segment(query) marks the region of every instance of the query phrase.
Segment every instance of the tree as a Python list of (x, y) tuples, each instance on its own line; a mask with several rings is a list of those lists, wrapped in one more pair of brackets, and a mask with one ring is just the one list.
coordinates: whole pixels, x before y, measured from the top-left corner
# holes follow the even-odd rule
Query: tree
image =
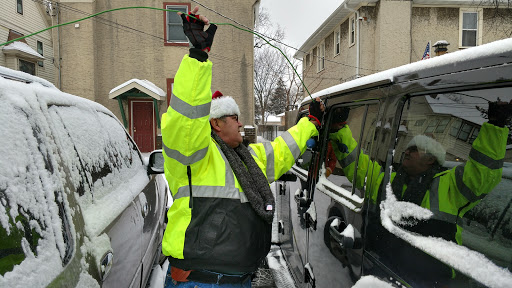
[(268, 112), (271, 114), (277, 115), (282, 113), (286, 111), (287, 106), (286, 97), (286, 89), (285, 84), (281, 76), (278, 80), (277, 85), (272, 94), (268, 108)]
[[(273, 91), (277, 88), (278, 81), (286, 70), (286, 60), (277, 49), (271, 46), (259, 37), (255, 36), (255, 42), (254, 81), (255, 108), (257, 115), (256, 123), (265, 124), (267, 118), (270, 114), (269, 107)], [(259, 14), (258, 22), (255, 31), (272, 39), (274, 45), (280, 45), (275, 41), (282, 41), (284, 38), (284, 33), (278, 24), (276, 29), (270, 20), (269, 15), (266, 9), (262, 9)]]

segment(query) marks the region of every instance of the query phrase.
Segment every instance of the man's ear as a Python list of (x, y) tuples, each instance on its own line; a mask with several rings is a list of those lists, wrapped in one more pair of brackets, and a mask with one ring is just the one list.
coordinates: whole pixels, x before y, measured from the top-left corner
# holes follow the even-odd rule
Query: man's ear
[(427, 162), (430, 166), (431, 165), (437, 162), (437, 158), (434, 156), (430, 154), (428, 154), (424, 156), (427, 157)]
[(215, 132), (219, 132), (221, 129), (219, 125), (219, 119), (215, 118), (211, 118), (213, 119), (210, 119), (210, 123), (212, 128)]

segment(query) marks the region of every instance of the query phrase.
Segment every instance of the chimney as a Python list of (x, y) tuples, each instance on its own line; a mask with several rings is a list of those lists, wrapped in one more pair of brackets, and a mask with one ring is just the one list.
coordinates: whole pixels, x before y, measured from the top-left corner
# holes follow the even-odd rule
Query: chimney
[(435, 49), (436, 56), (440, 56), (446, 53), (447, 53), (447, 46), (451, 44), (445, 40), (439, 40), (432, 46), (436, 48)]

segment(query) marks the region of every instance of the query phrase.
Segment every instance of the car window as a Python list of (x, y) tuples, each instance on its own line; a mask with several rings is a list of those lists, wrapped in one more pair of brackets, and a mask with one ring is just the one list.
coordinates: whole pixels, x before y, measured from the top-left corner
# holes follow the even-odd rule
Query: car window
[[(489, 102), (499, 100), (509, 102), (512, 98), (512, 88), (497, 88), (493, 89), (433, 94), (410, 98), (406, 101), (401, 118), (401, 130), (397, 134), (390, 185), (394, 197), (401, 202), (413, 203), (425, 210), (417, 209), (415, 214), (403, 211), (404, 215), (395, 214), (396, 224), (403, 229), (420, 235), (442, 239), (440, 243), (452, 242), (483, 254), (496, 265), (510, 271), (510, 252), (512, 248), (512, 216), (510, 187), (512, 187), (512, 164), (511, 135), (487, 123)], [(461, 267), (457, 261), (459, 257), (454, 255), (443, 260), (455, 267)], [(418, 121), (424, 120), (423, 125), (417, 125)], [(442, 252), (450, 255), (450, 250)], [(485, 281), (478, 277), (477, 281)]]
[[(66, 197), (59, 176), (61, 170), (58, 166), (58, 153), (53, 148), (52, 138), (41, 114), (31, 109), (29, 104), (25, 102), (17, 95), (13, 98), (6, 97), (11, 92), (6, 89), (4, 95), (0, 95), (0, 120), (2, 124), (0, 142), (1, 157), (0, 166), (0, 274), (0, 286), (9, 287), (9, 283), (19, 275), (23, 275), (22, 271), (31, 271), (45, 265), (52, 268), (43, 279), (38, 277), (38, 282), (42, 283), (56, 276), (69, 261), (72, 255), (74, 247), (74, 240), (71, 233), (72, 225)], [(8, 101), (15, 98), (14, 102)]]
[(76, 191), (80, 194), (82, 203), (92, 203), (94, 198), (101, 198), (107, 194), (118, 184), (129, 180), (133, 173), (124, 173), (133, 169), (140, 169), (143, 164), (140, 154), (132, 140), (116, 119), (111, 116), (101, 112), (91, 111), (77, 107), (59, 106), (53, 105), (49, 110), (56, 125), (62, 126), (62, 146), (67, 147), (68, 160), (73, 163), (75, 175), (75, 185)]
[[(325, 151), (325, 158), (324, 163), (326, 171), (327, 180), (339, 187), (342, 187), (359, 197), (364, 197), (363, 185), (368, 169), (368, 151), (370, 151), (373, 140), (373, 134), (376, 130), (371, 128), (376, 125), (376, 120), (378, 105), (374, 104), (343, 106), (337, 106), (332, 108), (329, 113), (328, 132)], [(359, 163), (356, 168), (355, 163)]]

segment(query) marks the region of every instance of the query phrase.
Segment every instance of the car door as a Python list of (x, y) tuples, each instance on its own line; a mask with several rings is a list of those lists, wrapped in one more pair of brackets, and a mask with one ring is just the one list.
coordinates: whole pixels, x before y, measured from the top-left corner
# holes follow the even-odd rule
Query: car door
[(103, 287), (140, 287), (142, 273), (142, 234), (144, 223), (143, 215), (147, 201), (141, 202), (140, 193), (147, 184), (149, 179), (138, 150), (118, 121), (109, 113), (77, 107), (52, 105), (48, 110), (55, 125), (62, 126), (61, 145), (72, 149), (67, 149), (75, 178), (76, 191), (79, 193), (78, 202), (84, 218), (86, 237), (85, 250), (93, 259), (89, 265), (90, 274), (98, 277)]
[[(361, 234), (364, 228), (363, 223), (364, 188), (362, 184), (366, 176), (368, 162), (363, 160), (361, 155), (366, 154), (372, 149), (374, 128), (379, 106), (377, 101), (359, 102), (355, 104), (347, 103), (339, 105), (330, 105), (326, 117), (327, 121), (321, 141), (320, 166), (318, 173), (318, 180), (311, 198), (315, 213), (316, 226), (307, 230), (309, 240), (307, 253), (310, 266), (314, 273), (316, 287), (351, 287), (361, 273), (362, 249)], [(342, 128), (351, 130), (351, 135), (358, 144), (352, 146), (345, 135), (341, 136), (340, 132)], [(343, 242), (341, 235), (349, 236), (356, 240), (351, 246)]]

